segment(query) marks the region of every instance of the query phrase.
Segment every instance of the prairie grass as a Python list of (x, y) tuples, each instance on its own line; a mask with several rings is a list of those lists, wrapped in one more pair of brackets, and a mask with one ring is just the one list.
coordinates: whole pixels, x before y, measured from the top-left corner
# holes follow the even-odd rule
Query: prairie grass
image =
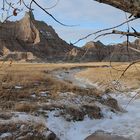
[(131, 67), (125, 72), (123, 76), (122, 75), (124, 71), (127, 67), (130, 64), (128, 63), (113, 63), (113, 68), (109, 67), (103, 67), (93, 68), (89, 68), (83, 71), (79, 72), (76, 76), (78, 77), (82, 77), (87, 79), (95, 83), (98, 83), (99, 85), (108, 86), (113, 81), (117, 81), (121, 84), (126, 86), (128, 88), (133, 88), (135, 89), (140, 88), (140, 64), (136, 64)]
[(37, 111), (38, 107), (37, 105), (30, 103), (16, 103), (15, 106), (15, 111), (21, 112), (25, 112), (30, 113), (28, 112), (33, 112)]

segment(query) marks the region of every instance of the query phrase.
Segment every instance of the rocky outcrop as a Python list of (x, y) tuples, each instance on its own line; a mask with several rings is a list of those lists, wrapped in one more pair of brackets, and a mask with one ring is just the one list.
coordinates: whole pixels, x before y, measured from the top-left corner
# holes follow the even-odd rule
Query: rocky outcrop
[(91, 60), (92, 61), (101, 61), (107, 56), (110, 54), (109, 49), (106, 49), (106, 46), (102, 43), (99, 41), (95, 42), (91, 41), (93, 42), (88, 42), (83, 48), (86, 52), (85, 57), (83, 57), (89, 61)]
[(32, 61), (36, 59), (36, 57), (30, 52), (8, 52), (7, 55), (2, 56), (0, 59), (1, 60), (12, 60), (21, 61), (19, 60), (28, 61)]
[[(40, 42), (40, 35), (39, 30), (38, 30), (33, 22), (34, 21), (36, 20), (34, 19), (33, 14), (31, 13), (28, 13), (26, 12), (24, 17), (15, 25), (16, 35), (15, 33), (15, 38), (18, 38), (16, 39), (21, 40), (25, 42), (25, 43), (29, 43), (36, 44)], [(31, 14), (32, 14), (31, 16), (30, 14)]]
[(120, 136), (114, 135), (112, 135), (108, 133), (106, 133), (102, 131), (98, 131), (96, 132), (85, 139), (86, 140), (131, 140), (129, 138), (125, 138)]
[[(18, 58), (12, 57), (14, 52), (19, 53), (17, 52), (23, 53), (27, 52), (35, 56), (31, 58), (38, 58), (42, 60), (54, 61), (65, 60), (69, 57), (66, 56), (69, 55), (69, 50), (70, 52), (72, 48), (77, 48), (72, 45), (70, 45), (60, 38), (59, 37), (53, 28), (42, 21), (36, 21), (34, 18), (33, 13), (26, 12), (24, 17), (20, 20), (15, 22), (7, 21), (6, 22), (2, 24), (1, 22), (0, 27), (0, 55), (4, 57), (5, 58), (9, 58), (11, 55), (11, 59), (18, 60), (19, 60), (19, 56)], [(25, 59), (24, 57), (20, 59)]]
[(127, 47), (127, 42), (125, 42), (118, 44), (110, 46), (108, 47), (112, 48), (112, 53), (111, 51), (110, 55), (106, 56), (106, 58), (104, 58), (104, 61), (108, 61), (108, 60), (120, 62), (126, 62), (135, 60), (140, 59), (140, 57), (139, 52), (138, 52), (134, 49), (138, 49), (139, 50), (140, 48), (140, 44), (139, 42), (140, 40), (136, 40), (133, 42), (129, 43), (129, 47)]

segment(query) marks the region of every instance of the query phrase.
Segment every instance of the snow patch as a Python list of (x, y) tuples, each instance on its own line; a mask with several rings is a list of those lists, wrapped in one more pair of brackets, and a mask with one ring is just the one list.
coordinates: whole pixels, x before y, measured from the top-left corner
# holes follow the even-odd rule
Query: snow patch
[(83, 140), (88, 136), (99, 130), (101, 130), (112, 134), (121, 136), (128, 137), (135, 140), (139, 140), (140, 138), (140, 99), (136, 99), (130, 103), (130, 104), (126, 109), (126, 106), (130, 100), (133, 95), (137, 94), (132, 92), (132, 94), (130, 93), (129, 92), (129, 96), (124, 94), (119, 94), (118, 97), (115, 93), (114, 96), (115, 98), (119, 100), (120, 104), (128, 111), (125, 113), (120, 113), (116, 114), (112, 112), (109, 111), (108, 108), (103, 108), (102, 112), (103, 112), (105, 118), (103, 119), (97, 120), (93, 119), (93, 120), (87, 117), (82, 121), (74, 122), (67, 122), (64, 118), (60, 117), (55, 117), (55, 111), (51, 112), (48, 113), (47, 124), (50, 129), (51, 130), (56, 133), (57, 136), (62, 140)]
[(13, 136), (11, 135), (13, 134), (6, 132), (8, 133), (3, 133), (0, 137), (2, 139), (9, 137)]

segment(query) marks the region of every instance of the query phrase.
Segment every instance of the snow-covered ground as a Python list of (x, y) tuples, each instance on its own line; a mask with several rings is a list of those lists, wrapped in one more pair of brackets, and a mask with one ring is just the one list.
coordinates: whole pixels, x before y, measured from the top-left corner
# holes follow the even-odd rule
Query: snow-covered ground
[(140, 98), (138, 97), (132, 100), (128, 106), (127, 105), (131, 99), (135, 96), (136, 92), (129, 92), (131, 93), (126, 93), (126, 96), (124, 93), (120, 94), (115, 94), (113, 95), (126, 110), (127, 112), (118, 114), (108, 111), (106, 107), (102, 110), (104, 115), (104, 118), (99, 120), (95, 119), (91, 119), (86, 116), (84, 120), (82, 121), (78, 121), (72, 122), (74, 121), (69, 122), (59, 115), (57, 115), (57, 110), (55, 111), (46, 111), (46, 114), (49, 116), (45, 118), (44, 117), (38, 116), (37, 117), (24, 113), (17, 113), (19, 112), (14, 113), (14, 116), (8, 121), (4, 121), (0, 123), (5, 123), (10, 121), (15, 122), (22, 122), (20, 121), (34, 123), (39, 123), (39, 122), (44, 124), (60, 138), (60, 140), (83, 140), (88, 136), (92, 134), (97, 131), (102, 130), (106, 132), (108, 132), (114, 135), (117, 135), (131, 138), (134, 140), (140, 140)]
[(64, 70), (59, 70), (54, 72), (54, 76), (55, 74), (57, 78), (61, 80), (71, 81), (74, 85), (76, 85), (80, 87), (87, 88), (91, 88), (95, 87), (98, 88), (99, 87), (98, 83), (93, 83), (88, 80), (89, 79), (81, 78), (80, 76), (80, 78), (76, 76), (76, 72), (77, 74), (79, 72), (83, 69), (85, 68), (74, 68), (76, 69), (72, 69), (65, 71), (66, 70), (62, 71)]
[[(113, 134), (120, 136), (122, 136), (133, 139), (134, 140), (140, 140), (140, 98), (135, 97), (135, 95), (140, 91), (136, 90), (138, 91), (123, 93), (118, 93), (112, 94), (110, 95), (117, 99), (119, 103), (126, 111), (125, 113), (121, 113), (117, 114), (112, 112), (112, 113), (106, 110), (107, 109), (102, 110), (105, 117), (105, 118), (97, 120), (86, 117), (83, 121), (73, 122), (68, 122), (61, 117), (55, 117), (55, 111), (53, 112), (49, 112), (48, 115), (49, 116), (47, 120), (48, 127), (54, 132), (56, 133), (58, 137), (62, 140), (83, 140), (88, 136), (92, 134), (97, 131), (101, 130)], [(57, 72), (57, 74), (58, 78), (64, 80), (68, 80), (68, 79), (79, 86), (84, 87), (98, 87), (98, 84), (91, 83), (91, 82), (85, 79), (80, 79), (74, 76), (75, 74), (76, 73), (80, 71), (80, 69), (72, 69), (74, 70), (70, 70), (68, 73), (62, 72)], [(133, 99), (131, 102), (129, 100)], [(131, 103), (128, 105), (129, 101)]]
[(24, 112), (12, 112), (12, 114), (13, 114), (11, 118), (6, 120), (0, 119), (0, 124), (6, 124), (13, 123), (22, 122), (27, 123), (25, 122), (29, 123), (27, 122), (34, 123), (40, 123), (44, 124), (46, 122), (44, 118), (40, 116), (38, 117), (39, 116), (34, 116), (26, 113)]
[(74, 122), (68, 122), (61, 117), (54, 117), (55, 111), (53, 112), (49, 112), (49, 116), (47, 120), (48, 127), (54, 132), (56, 133), (58, 137), (60, 137), (61, 140), (83, 140), (88, 136), (96, 131), (101, 130), (117, 135), (131, 138), (135, 140), (140, 140), (140, 100), (139, 98), (132, 101), (129, 105), (128, 107), (127, 105), (128, 103), (131, 99), (131, 96), (134, 96), (135, 93), (129, 93), (129, 94), (125, 96), (124, 94), (118, 96), (114, 95), (118, 100), (123, 107), (126, 108), (127, 112), (118, 114), (110, 113), (105, 110), (103, 112), (105, 117), (104, 119), (96, 120), (92, 120), (87, 117), (82, 121)]

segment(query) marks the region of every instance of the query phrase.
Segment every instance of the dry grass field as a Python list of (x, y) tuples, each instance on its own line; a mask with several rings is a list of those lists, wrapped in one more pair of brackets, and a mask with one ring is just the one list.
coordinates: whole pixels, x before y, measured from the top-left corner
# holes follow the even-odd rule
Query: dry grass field
[[(75, 86), (71, 83), (69, 83), (55, 79), (50, 73), (54, 70), (61, 69), (68, 69), (73, 67), (86, 66), (90, 66), (94, 65), (92, 63), (80, 64), (41, 64), (21, 63), (14, 63), (10, 64), (10, 62), (6, 62), (6, 63), (1, 62), (0, 65), (0, 108), (6, 110), (4, 109), (9, 110), (13, 109), (18, 110), (26, 110), (26, 109), (28, 105), (28, 109), (27, 112), (34, 110), (35, 107), (31, 105), (31, 107), (30, 108), (28, 103), (23, 105), (23, 104), (18, 104), (18, 102), (23, 101), (36, 102), (40, 101), (41, 103), (44, 98), (40, 98), (40, 94), (45, 91), (49, 91), (51, 93), (49, 98), (55, 99), (57, 96), (58, 92), (73, 92), (81, 94), (84, 92), (85, 94), (88, 92), (83, 89), (81, 90), (79, 87)], [(33, 99), (32, 95), (36, 95), (38, 98)]]
[(0, 62), (0, 82), (3, 82), (4, 84), (13, 85), (20, 85), (24, 84), (24, 85), (37, 81), (43, 81), (47, 79), (45, 78), (48, 78), (47, 72), (52, 71), (56, 69), (61, 69), (66, 68), (68, 69), (74, 67), (90, 67), (95, 66), (108, 65), (108, 63), (73, 63), (69, 63), (51, 64), (52, 63), (44, 64), (46, 63), (42, 64), (21, 63), (14, 63), (10, 64), (10, 62), (5, 62), (7, 63)]
[[(118, 80), (118, 78), (122, 85), (127, 85), (127, 87), (132, 88), (139, 88), (140, 82), (140, 73), (139, 75), (140, 64), (138, 64), (129, 68), (121, 79), (119, 79), (119, 78), (123, 71), (119, 71), (124, 70), (128, 65), (128, 63), (113, 63), (113, 67), (116, 69), (111, 69), (113, 68), (109, 67), (109, 63), (78, 63), (70, 64), (72, 63), (65, 64), (67, 63), (55, 64), (42, 64), (20, 63), (14, 63), (10, 64), (10, 62), (5, 62), (7, 63), (0, 62), (0, 104), (2, 109), (7, 109), (24, 110), (24, 108), (27, 108), (25, 103), (25, 107), (21, 105), (16, 104), (20, 101), (25, 100), (29, 100), (31, 103), (32, 99), (31, 95), (35, 94), (37, 97), (42, 91), (47, 91), (51, 92), (51, 94), (50, 98), (54, 99), (57, 98), (59, 92), (74, 92), (78, 94), (87, 94), (87, 91), (76, 86), (71, 83), (68, 83), (64, 81), (60, 81), (54, 78), (50, 73), (55, 70), (60, 69), (69, 69), (75, 67), (80, 67), (85, 68), (75, 75), (78, 77), (87, 79), (93, 82), (94, 83), (99, 83), (97, 84), (102, 85), (107, 89), (111, 87), (110, 83), (114, 80)], [(35, 106), (31, 106), (29, 111), (30, 111), (34, 110)], [(43, 99), (37, 99), (37, 101), (40, 100), (40, 101)], [(28, 103), (27, 106), (29, 106)]]
[(108, 85), (111, 81), (118, 80), (122, 82), (122, 84), (126, 84), (129, 87), (134, 88), (138, 88), (140, 83), (140, 64), (138, 64), (134, 65), (127, 70), (122, 78), (120, 79), (121, 74), (122, 74), (125, 69), (129, 64), (130, 63), (112, 63), (113, 68), (105, 66), (110, 66), (110, 63), (105, 62), (97, 63), (96, 62), (90, 63), (70, 63), (48, 64), (41, 64), (21, 63), (14, 63), (10, 64), (10, 62), (5, 62), (7, 63), (0, 62), (0, 80), (1, 88), (4, 87), (9, 87), (19, 85), (26, 86), (31, 85), (34, 83), (44, 82), (46, 80), (50, 80), (50, 82), (53, 78), (49, 76), (49, 72), (50, 72), (57, 69), (68, 69), (74, 67), (85, 67), (86, 69), (76, 74), (77, 77), (88, 79), (93, 82), (105, 85)]
[[(136, 89), (140, 87), (140, 64), (138, 63), (129, 67), (129, 68), (124, 74), (124, 72), (129, 65), (131, 63), (112, 63), (112, 67), (105, 67), (89, 68), (85, 69), (85, 70), (78, 73), (77, 74), (76, 76), (78, 77), (82, 77), (91, 81), (94, 83), (98, 83), (100, 85), (107, 86), (105, 87), (109, 86), (112, 81), (117, 82), (118, 82), (120, 86), (124, 86), (129, 89), (132, 88), (132, 89)], [(110, 65), (109, 62), (108, 65)]]

